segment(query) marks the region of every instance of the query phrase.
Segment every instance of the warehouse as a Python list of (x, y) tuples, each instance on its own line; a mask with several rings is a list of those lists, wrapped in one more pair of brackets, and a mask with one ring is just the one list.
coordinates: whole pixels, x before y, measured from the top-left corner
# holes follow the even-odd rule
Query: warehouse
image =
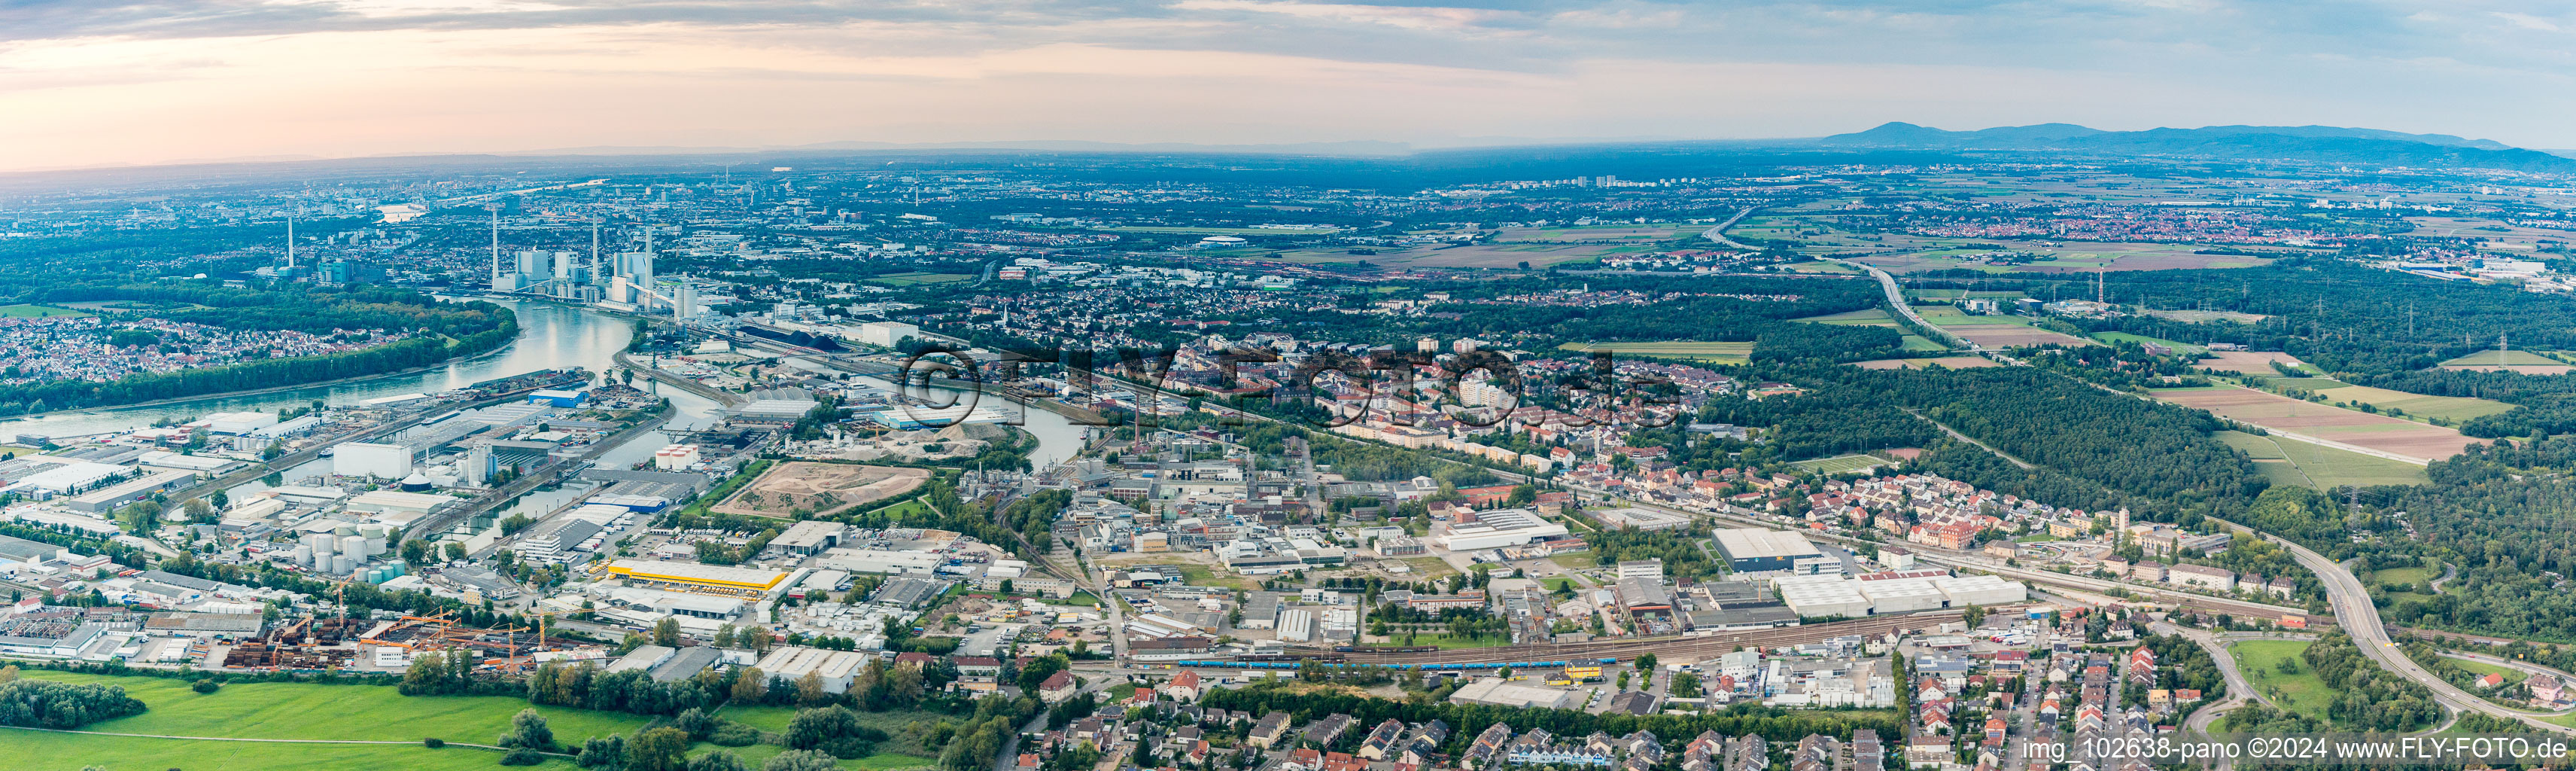
[(846, 527), (841, 523), (822, 520), (810, 520), (796, 523), (771, 541), (769, 545), (790, 554), (809, 556), (837, 546)]
[(1546, 521), (1533, 512), (1523, 509), (1496, 509), (1475, 514), (1472, 520), (1448, 523), (1440, 527), (1441, 532), (1435, 538), (1443, 548), (1453, 551), (1475, 551), (1523, 544), (1565, 536), (1570, 533), (1564, 525)]
[(825, 551), (815, 566), (822, 568), (852, 572), (903, 575), (926, 575), (932, 573), (946, 561), (937, 553), (867, 549), (834, 548)]
[(1856, 581), (1860, 594), (1870, 601), (1872, 614), (1901, 613), (1943, 608), (1947, 600), (1944, 594), (1927, 579), (1896, 579), (1876, 581)]
[(155, 494), (193, 480), (197, 477), (193, 472), (177, 471), (147, 472), (141, 477), (75, 496), (64, 503), (66, 509), (93, 514), (106, 512), (127, 504), (142, 500)]
[(1277, 639), (1292, 642), (1308, 642), (1313, 640), (1314, 626), (1314, 617), (1310, 611), (1300, 608), (1290, 608), (1280, 611), (1277, 621)]
[(1973, 605), (1987, 606), (2027, 601), (2027, 585), (1990, 575), (1947, 577), (1933, 580), (1933, 585), (1946, 596), (1950, 607), (1957, 608)]
[(645, 586), (678, 588), (684, 590), (710, 590), (727, 593), (756, 594), (765, 592), (777, 586), (788, 576), (785, 572), (678, 562), (642, 560), (616, 560), (601, 570), (606, 575), (621, 577)]
[(1823, 557), (1822, 552), (1798, 533), (1760, 528), (1718, 529), (1715, 534), (1716, 546), (1729, 561), (1731, 569), (1738, 572), (1784, 571), (1792, 569), (1800, 559)]
[(808, 674), (816, 675), (826, 693), (845, 693), (868, 660), (868, 654), (850, 651), (835, 651), (798, 646), (776, 648), (758, 661), (759, 671), (774, 678), (783, 678), (792, 682), (800, 680)]
[(1800, 576), (1781, 579), (1775, 583), (1781, 602), (1803, 618), (1842, 617), (1856, 618), (1869, 615), (1871, 607), (1870, 602), (1858, 589), (1858, 583), (1836, 576)]

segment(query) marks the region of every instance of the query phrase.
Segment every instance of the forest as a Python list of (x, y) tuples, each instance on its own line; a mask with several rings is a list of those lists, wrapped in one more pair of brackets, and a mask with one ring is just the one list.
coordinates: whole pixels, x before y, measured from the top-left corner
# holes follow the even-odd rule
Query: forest
[[(2240, 509), (2269, 484), (2247, 459), (2211, 435), (2222, 427), (2208, 414), (2099, 389), (2034, 367), (2002, 367), (1958, 370), (1866, 370), (1840, 365), (1778, 367), (1767, 374), (1820, 389), (1832, 417), (1791, 422), (1775, 441), (1817, 446), (1899, 440), (1908, 432), (1874, 401), (1935, 421), (2048, 472), (2034, 474), (1952, 452), (1927, 455), (1935, 465), (1927, 469), (1985, 487), (2083, 508), (2131, 507), (2144, 517), (2172, 521)], [(1741, 407), (1718, 414), (1749, 419), (1759, 416), (1758, 410)], [(2073, 482), (2078, 480), (2100, 486), (2100, 493)], [(1796, 410), (1794, 404), (1761, 410)]]
[(2563, 590), (2566, 576), (2576, 572), (2576, 500), (2576, 482), (2567, 475), (2576, 469), (2576, 437), (2556, 437), (2535, 442), (2500, 441), (2493, 445), (2471, 445), (2464, 454), (2430, 464), (2431, 485), (2373, 488), (2360, 497), (2367, 507), (2413, 526), (2414, 538), (2377, 540), (2356, 548), (2375, 565), (2445, 563), (2457, 566), (2461, 575), (2428, 598), (2391, 601), (2381, 612), (2391, 623), (2576, 643), (2576, 595)]

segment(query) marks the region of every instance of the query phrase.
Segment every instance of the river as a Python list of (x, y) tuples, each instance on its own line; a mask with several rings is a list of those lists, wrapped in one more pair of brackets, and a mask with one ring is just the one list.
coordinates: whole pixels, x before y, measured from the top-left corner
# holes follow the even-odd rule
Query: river
[[(418, 372), (245, 396), (213, 397), (146, 406), (57, 413), (0, 424), (0, 434), (31, 433), (57, 438), (141, 429), (162, 420), (184, 420), (210, 413), (233, 411), (271, 411), (308, 405), (317, 400), (339, 407), (367, 399), (417, 392), (436, 392), (541, 369), (581, 367), (596, 373), (617, 367), (612, 355), (625, 348), (632, 335), (632, 320), (588, 309), (534, 301), (496, 301), (515, 310), (522, 334), (509, 346), (490, 353)], [(1084, 428), (1051, 411), (1026, 409), (1024, 428), (1039, 439), (1030, 459), (1040, 469), (1070, 457), (1081, 448)], [(638, 379), (637, 386), (670, 398), (678, 414), (667, 427), (675, 429), (701, 428), (716, 422), (717, 403), (687, 392)], [(624, 467), (647, 459), (668, 441), (658, 434), (646, 434), (606, 453), (599, 462), (600, 467)], [(289, 480), (323, 472), (330, 461), (324, 459), (287, 471)], [(892, 388), (890, 383), (870, 378), (877, 385)]]

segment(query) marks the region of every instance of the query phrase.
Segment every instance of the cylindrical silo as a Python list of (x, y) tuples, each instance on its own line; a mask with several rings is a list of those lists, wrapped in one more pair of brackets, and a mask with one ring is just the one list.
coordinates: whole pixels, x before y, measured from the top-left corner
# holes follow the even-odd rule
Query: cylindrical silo
[(363, 561), (368, 554), (366, 538), (353, 534), (340, 537), (338, 547), (338, 553), (351, 557), (358, 561)]
[(298, 543), (293, 550), (293, 557), (296, 564), (302, 566), (309, 567), (313, 566), (313, 557), (314, 553), (311, 547)]

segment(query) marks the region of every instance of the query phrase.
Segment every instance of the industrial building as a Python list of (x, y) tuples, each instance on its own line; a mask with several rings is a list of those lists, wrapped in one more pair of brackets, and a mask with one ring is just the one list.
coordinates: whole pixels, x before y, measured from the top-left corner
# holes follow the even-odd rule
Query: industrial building
[(1784, 571), (1792, 569), (1798, 560), (1824, 557), (1820, 550), (1798, 533), (1760, 528), (1717, 529), (1714, 542), (1734, 572)]
[(1787, 575), (1773, 579), (1781, 601), (1800, 616), (1809, 618), (1833, 616), (1854, 617), (1878, 614), (1902, 613), (1972, 605), (1991, 606), (2026, 601), (2027, 585), (1990, 575), (1952, 576), (1934, 569), (1907, 573), (1882, 573), (1859, 577), (1832, 575)]
[(859, 328), (859, 341), (866, 344), (887, 348), (895, 348), (903, 339), (920, 336), (919, 326), (901, 322), (881, 321), (861, 324)]
[(63, 505), (70, 510), (93, 514), (106, 512), (196, 479), (196, 473), (183, 471), (161, 471), (145, 473), (139, 477), (96, 490), (79, 494), (66, 500)]
[(1803, 618), (1838, 617), (1858, 618), (1870, 614), (1870, 601), (1859, 591), (1858, 582), (1839, 576), (1792, 576), (1779, 579), (1774, 583), (1781, 602)]
[(1524, 509), (1497, 509), (1475, 513), (1472, 520), (1453, 522), (1442, 525), (1435, 539), (1444, 548), (1454, 551), (1474, 551), (1519, 545), (1566, 536), (1570, 533), (1564, 525), (1544, 520), (1534, 512)]
[(648, 586), (698, 591), (713, 591), (732, 594), (760, 594), (776, 588), (788, 575), (778, 571), (677, 562), (645, 560), (617, 560), (602, 568), (603, 574), (622, 578)]
[(852, 572), (900, 575), (925, 575), (934, 573), (946, 560), (936, 553), (866, 549), (833, 548), (826, 550), (815, 565), (820, 568)]
[(837, 694), (846, 692), (869, 659), (868, 654), (850, 651), (836, 651), (800, 646), (788, 646), (773, 649), (755, 665), (764, 674), (797, 682), (810, 673), (820, 679), (824, 692)]
[(401, 479), (412, 472), (415, 459), (412, 448), (406, 445), (353, 442), (345, 442), (334, 446), (334, 472), (342, 476), (371, 477), (383, 479)]
[(842, 523), (820, 520), (809, 520), (796, 523), (769, 542), (769, 546), (791, 554), (809, 556), (837, 546), (846, 528)]

